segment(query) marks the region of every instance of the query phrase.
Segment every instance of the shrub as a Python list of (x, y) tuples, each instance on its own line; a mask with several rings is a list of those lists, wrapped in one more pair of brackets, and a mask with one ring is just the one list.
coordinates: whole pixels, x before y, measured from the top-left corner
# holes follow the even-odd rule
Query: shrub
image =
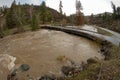
[(99, 62), (94, 58), (89, 58), (87, 61), (88, 64), (91, 64)]

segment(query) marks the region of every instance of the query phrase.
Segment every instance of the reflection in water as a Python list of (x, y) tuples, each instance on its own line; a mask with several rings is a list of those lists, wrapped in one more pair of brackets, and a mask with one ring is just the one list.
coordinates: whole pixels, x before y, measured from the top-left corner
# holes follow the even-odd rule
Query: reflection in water
[[(93, 57), (97, 57), (100, 59), (104, 58), (103, 57), (102, 55), (98, 53), (99, 49), (99, 46), (95, 43), (91, 41), (84, 38), (80, 37), (73, 36), (62, 32), (57, 31), (41, 30), (40, 31), (23, 33), (24, 34), (18, 34), (13, 36), (9, 36), (1, 40), (0, 41), (0, 54), (9, 54), (16, 57), (16, 62), (15, 60), (16, 67), (17, 67), (23, 63), (28, 64), (32, 67), (31, 68), (27, 73), (25, 73), (26, 75), (22, 75), (22, 77), (25, 76), (28, 74), (35, 77), (39, 77), (40, 75), (49, 74), (54, 74), (58, 75), (58, 76), (62, 74), (60, 70), (63, 65), (69, 65), (69, 60), (75, 61), (78, 65), (79, 63), (80, 65), (81, 61), (86, 61), (88, 58)], [(65, 61), (61, 62), (58, 60), (57, 59), (61, 56), (67, 57)], [(3, 71), (5, 70), (0, 70)]]

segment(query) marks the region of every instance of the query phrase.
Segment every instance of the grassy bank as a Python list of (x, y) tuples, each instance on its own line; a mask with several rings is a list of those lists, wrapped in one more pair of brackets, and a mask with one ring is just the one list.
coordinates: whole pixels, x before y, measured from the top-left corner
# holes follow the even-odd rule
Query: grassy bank
[(109, 54), (105, 55), (107, 58), (107, 60), (100, 61), (100, 60), (96, 62), (93, 63), (93, 62), (86, 64), (83, 70), (84, 71), (82, 71), (77, 75), (72, 78), (68, 78), (64, 80), (120, 80), (120, 47), (113, 46), (109, 47), (107, 46), (109, 45), (104, 46), (107, 48), (105, 49), (108, 49)]

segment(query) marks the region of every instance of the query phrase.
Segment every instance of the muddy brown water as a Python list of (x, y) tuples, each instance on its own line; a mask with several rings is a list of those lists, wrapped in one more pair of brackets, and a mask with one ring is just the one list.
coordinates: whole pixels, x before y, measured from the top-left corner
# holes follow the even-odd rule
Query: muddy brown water
[[(82, 37), (79, 37), (67, 34), (63, 32), (57, 31), (44, 30), (40, 30), (38, 31), (32, 32), (28, 32), (20, 34), (8, 36), (2, 39), (0, 39), (0, 55), (2, 55), (7, 54), (16, 58), (15, 65), (15, 67), (17, 67), (22, 64), (24, 63), (30, 65), (30, 70), (26, 72), (20, 73), (21, 74), (20, 78), (24, 79), (28, 74), (34, 78), (39, 77), (42, 75), (47, 74), (54, 74), (58, 76), (62, 75), (61, 71), (61, 67), (64, 65), (70, 65), (69, 61), (67, 60), (71, 60), (80, 65), (81, 61), (85, 61), (89, 58), (94, 57), (96, 57), (100, 59), (103, 59), (103, 56), (99, 53), (98, 52), (100, 48), (100, 47), (97, 43), (93, 42), (92, 41)], [(0, 75), (4, 75), (4, 77), (0, 78), (2, 80), (2, 79), (4, 80), (9, 71), (5, 66), (4, 64), (8, 65), (7, 64), (8, 60), (7, 59), (4, 63), (0, 60), (0, 69)]]

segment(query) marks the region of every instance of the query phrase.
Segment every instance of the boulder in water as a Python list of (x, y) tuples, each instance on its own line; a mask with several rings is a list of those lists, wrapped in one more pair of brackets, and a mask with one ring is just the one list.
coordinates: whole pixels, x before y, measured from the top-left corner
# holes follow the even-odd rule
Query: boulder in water
[(21, 70), (24, 71), (28, 71), (30, 68), (30, 66), (26, 64), (22, 64), (20, 67)]
[(45, 75), (46, 76), (42, 76), (39, 80), (56, 80), (55, 76), (51, 76)]

